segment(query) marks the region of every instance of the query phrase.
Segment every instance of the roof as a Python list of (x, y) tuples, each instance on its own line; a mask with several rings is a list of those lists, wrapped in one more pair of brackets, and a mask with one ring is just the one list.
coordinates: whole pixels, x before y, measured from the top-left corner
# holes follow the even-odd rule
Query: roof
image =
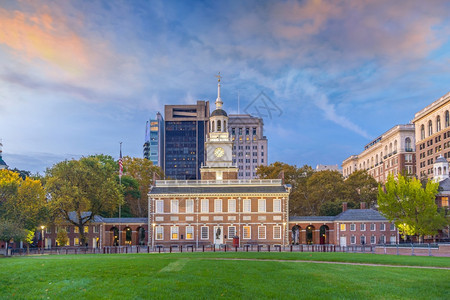
[[(74, 222), (78, 222), (76, 212), (74, 211), (70, 212), (69, 213), (69, 218)], [(101, 216), (97, 215), (95, 215), (92, 221), (93, 222), (103, 222), (103, 218)], [(91, 214), (91, 212), (82, 212), (81, 216), (82, 218), (86, 218), (90, 216)]]
[(259, 193), (287, 193), (288, 191), (284, 185), (271, 185), (263, 186), (265, 185), (247, 186), (222, 186), (193, 186), (192, 187), (186, 186), (164, 186), (160, 187), (156, 186), (152, 187), (148, 195), (169, 194), (239, 194), (246, 193), (250, 194)]
[(351, 221), (366, 220), (371, 221), (371, 220), (375, 221), (376, 220), (383, 221), (388, 220), (377, 211), (372, 209), (349, 209), (344, 212), (341, 213), (335, 217), (335, 221)]
[(3, 160), (1, 154), (0, 156), (0, 166), (7, 166), (6, 162)]
[(435, 163), (448, 163), (446, 159), (442, 156), (440, 155), (435, 161)]
[(450, 178), (447, 178), (439, 182), (439, 186), (438, 191), (441, 192), (446, 191), (450, 191)]
[(217, 116), (227, 116), (227, 114), (224, 110), (220, 109), (218, 109), (214, 110), (211, 114), (210, 117)]

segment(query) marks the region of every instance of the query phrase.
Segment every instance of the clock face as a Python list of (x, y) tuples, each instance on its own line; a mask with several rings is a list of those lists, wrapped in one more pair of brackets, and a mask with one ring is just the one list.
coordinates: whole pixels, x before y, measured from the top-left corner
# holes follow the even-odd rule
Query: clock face
[(216, 148), (214, 151), (214, 155), (219, 158), (223, 156), (225, 153), (224, 149), (220, 147)]

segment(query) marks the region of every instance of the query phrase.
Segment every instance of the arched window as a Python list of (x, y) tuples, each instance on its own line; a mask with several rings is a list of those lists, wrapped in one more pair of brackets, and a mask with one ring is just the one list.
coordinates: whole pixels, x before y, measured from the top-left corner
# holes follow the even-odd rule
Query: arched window
[(395, 140), (394, 143), (394, 151), (397, 151), (397, 140)]
[(411, 140), (408, 136), (405, 140), (405, 149), (407, 152), (411, 152)]
[(386, 144), (385, 149), (385, 154), (388, 155), (388, 147)]
[(224, 130), (224, 132), (227, 132), (227, 125), (225, 119), (224, 121), (224, 126), (223, 124)]
[(441, 129), (441, 123), (440, 116), (437, 116), (436, 121), (436, 132), (439, 132)]
[(221, 130), (221, 120), (218, 120), (217, 123), (217, 131), (220, 132)]
[(442, 171), (441, 167), (438, 167), (438, 173), (437, 171), (438, 174), (436, 175), (442, 175)]
[(430, 120), (428, 123), (428, 134), (430, 137), (433, 133), (432, 121)]
[(363, 162), (363, 166), (364, 170), (366, 167), (365, 166), (365, 162)]
[(425, 139), (425, 128), (423, 124), (421, 126), (421, 139)]
[(375, 160), (375, 164), (378, 164), (378, 155), (377, 153)]
[(389, 146), (389, 153), (392, 154), (392, 143), (390, 143)]
[(375, 166), (374, 165), (374, 159), (372, 156), (371, 161), (371, 167)]
[(214, 133), (215, 129), (215, 124), (213, 120), (212, 123), (211, 129)]
[(449, 127), (450, 125), (450, 115), (448, 109), (445, 113), (445, 127)]

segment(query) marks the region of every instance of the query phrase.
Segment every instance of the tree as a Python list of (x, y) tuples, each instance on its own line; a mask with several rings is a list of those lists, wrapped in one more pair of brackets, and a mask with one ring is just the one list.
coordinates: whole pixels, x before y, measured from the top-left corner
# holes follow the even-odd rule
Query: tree
[(327, 203), (340, 203), (345, 197), (346, 192), (343, 178), (342, 174), (337, 171), (324, 170), (326, 171), (315, 172), (307, 181), (308, 196), (308, 200), (305, 207), (309, 215), (318, 215), (322, 206)]
[(117, 169), (107, 160), (105, 161), (98, 157), (83, 157), (79, 160), (62, 161), (46, 171), (46, 189), (50, 196), (50, 204), (53, 210), (57, 215), (73, 225), (78, 227), (80, 235), (80, 240), (83, 245), (86, 243), (86, 237), (83, 229), (96, 215), (103, 211), (112, 212), (116, 210), (118, 205), (123, 202), (123, 197), (121, 189), (116, 180), (116, 173)]
[[(150, 160), (142, 158), (131, 158), (127, 156), (123, 157), (124, 175), (130, 176), (138, 182), (139, 186), (139, 195), (131, 190), (132, 185), (129, 185), (127, 190), (130, 192), (126, 198), (127, 202), (129, 205), (132, 214), (137, 217), (146, 217), (148, 213), (148, 194), (150, 186), (153, 184), (153, 178), (163, 178), (164, 176), (162, 170), (158, 166), (154, 166)], [(125, 176), (121, 178), (124, 180)]]
[(404, 236), (409, 235), (418, 235), (420, 240), (425, 235), (435, 235), (439, 229), (443, 228), (447, 222), (443, 214), (438, 212), (435, 198), (438, 191), (439, 183), (432, 181), (428, 181), (425, 187), (423, 187), (421, 181), (415, 178), (409, 178), (399, 175), (397, 181), (392, 174), (389, 176), (384, 188), (380, 185), (378, 189), (378, 203), (380, 212), (388, 219), (392, 222), (393, 221), (399, 230)]
[(351, 205), (357, 207), (362, 202), (368, 203), (368, 207), (373, 207), (376, 203), (378, 191), (378, 183), (372, 176), (368, 174), (366, 170), (359, 170), (352, 173), (344, 182), (346, 189), (346, 193), (345, 197), (347, 202)]
[(9, 242), (14, 241), (18, 241), (23, 240), (26, 236), (26, 231), (18, 224), (10, 220), (4, 219), (0, 219), (0, 241), (6, 242), (5, 243), (5, 255), (8, 256), (8, 248)]
[(58, 231), (57, 235), (56, 240), (59, 246), (66, 246), (68, 242), (68, 235), (66, 230), (62, 228), (61, 227)]
[(23, 180), (17, 172), (6, 170), (0, 170), (0, 217), (9, 220), (13, 220), (16, 224), (22, 228), (31, 230), (35, 228), (45, 219), (47, 202), (45, 191), (40, 181), (26, 177)]

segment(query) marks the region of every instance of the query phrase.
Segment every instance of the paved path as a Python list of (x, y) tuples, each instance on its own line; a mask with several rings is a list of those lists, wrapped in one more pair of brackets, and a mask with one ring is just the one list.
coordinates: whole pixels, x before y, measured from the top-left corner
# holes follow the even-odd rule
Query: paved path
[[(430, 269), (450, 270), (450, 267), (421, 266), (399, 265), (379, 264), (361, 263), (345, 262), (323, 261), (301, 260), (291, 260), (269, 259), (259, 259), (247, 258), (249, 259), (243, 258), (195, 258), (193, 259), (212, 260), (223, 260), (246, 261), (260, 261), (283, 262), (307, 263), (328, 264), (352, 265), (362, 266), (381, 267), (406, 268)], [(193, 258), (188, 258), (191, 259)]]

